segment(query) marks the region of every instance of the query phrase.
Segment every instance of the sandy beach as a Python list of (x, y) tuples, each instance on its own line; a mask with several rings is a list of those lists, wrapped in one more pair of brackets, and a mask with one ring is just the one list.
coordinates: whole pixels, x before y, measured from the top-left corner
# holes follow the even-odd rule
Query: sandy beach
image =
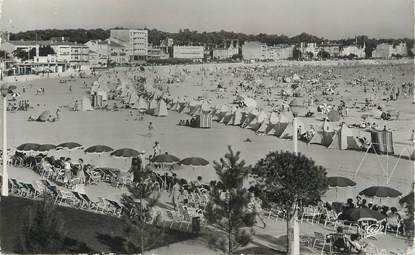
[[(75, 99), (81, 100), (97, 77), (91, 77), (86, 79), (76, 78), (65, 83), (60, 83), (61, 78), (45, 78), (13, 83), (21, 95), (18, 100), (29, 100), (33, 108), (26, 111), (19, 111), (8, 114), (8, 146), (13, 150), (21, 144), (30, 142), (42, 144), (57, 144), (65, 142), (78, 142), (86, 148), (93, 145), (104, 144), (116, 149), (121, 148), (131, 148), (151, 154), (154, 141), (160, 142), (162, 152), (167, 152), (181, 158), (192, 156), (202, 157), (211, 162), (208, 166), (194, 168), (183, 166), (175, 172), (178, 176), (192, 180), (201, 175), (205, 181), (217, 179), (212, 163), (226, 153), (228, 144), (240, 152), (244, 160), (253, 165), (270, 151), (283, 150), (293, 151), (293, 142), (289, 139), (282, 139), (269, 135), (257, 136), (254, 131), (234, 126), (229, 126), (214, 121), (211, 129), (203, 129), (179, 126), (179, 121), (190, 116), (169, 110), (167, 117), (157, 117), (145, 115), (144, 120), (137, 120), (137, 112), (129, 109), (114, 111), (70, 111)], [(415, 113), (412, 96), (402, 97), (396, 101), (381, 101), (386, 96), (380, 91), (372, 91), (367, 94), (363, 93), (362, 86), (352, 86), (350, 82), (363, 77), (367, 79), (373, 78), (399, 85), (405, 82), (413, 82), (413, 65), (409, 63), (363, 63), (358, 67), (348, 64), (332, 66), (327, 63), (320, 65), (308, 64), (292, 66), (292, 62), (280, 62), (269, 66), (270, 70), (281, 74), (295, 73), (307, 79), (329, 72), (333, 79), (329, 81), (322, 80), (321, 84), (329, 82), (335, 86), (335, 93), (331, 96), (335, 103), (342, 99), (349, 104), (353, 102), (362, 103), (369, 94), (387, 109), (393, 109), (400, 112), (399, 120), (388, 121), (372, 118), (381, 128), (385, 125), (392, 131), (396, 156), (379, 155), (357, 151), (330, 149), (320, 145), (299, 142), (298, 147), (299, 151), (326, 168), (329, 176), (344, 176), (352, 179), (357, 183), (356, 187), (328, 191), (323, 199), (329, 201), (344, 201), (348, 198), (353, 198), (364, 188), (375, 185), (390, 186), (405, 194), (412, 190), (414, 162), (410, 160), (399, 158), (399, 153), (408, 157), (413, 150), (410, 142), (411, 132), (414, 127)], [(138, 75), (148, 78), (149, 84), (156, 74), (164, 79), (175, 73), (180, 73), (184, 81), (168, 85), (173, 98), (184, 95), (190, 98), (204, 96), (212, 99), (212, 105), (231, 103), (234, 99), (233, 88), (242, 78), (231, 71), (239, 66), (252, 68), (263, 64), (218, 64), (212, 65), (171, 66), (149, 67)], [(89, 155), (80, 150), (71, 151), (51, 151), (48, 155), (71, 157), (74, 160), (82, 157), (88, 163), (98, 166), (112, 167), (127, 171), (130, 166), (130, 159), (117, 159), (109, 156), (109, 153), (100, 155)], [(104, 196), (118, 201), (125, 190), (117, 190), (104, 184), (87, 188), (87, 193), (93, 198)], [(39, 115), (43, 110), (49, 110), (54, 114), (57, 108), (61, 109), (60, 119), (55, 122), (29, 122), (27, 117)], [(29, 170), (10, 167), (9, 176), (28, 183), (41, 178)], [(270, 75), (261, 77), (262, 84), (271, 86), (273, 98), (277, 101), (282, 100), (278, 94), (290, 84), (276, 82)], [(338, 128), (341, 122), (358, 123), (363, 112), (351, 108), (348, 116), (338, 122), (330, 123)], [(311, 118), (299, 117), (305, 125), (322, 126), (322, 115), (317, 114)], [(285, 223), (281, 222), (264, 232), (275, 235), (285, 233)], [(256, 99), (260, 108), (270, 111), (272, 107), (258, 95)], [(227, 88), (218, 99), (216, 88), (219, 82)], [(401, 248), (405, 245), (405, 240), (392, 240), (391, 245)], [(397, 199), (386, 199), (381, 202), (392, 206), (398, 206)], [(146, 134), (149, 121), (155, 126), (151, 137)], [(35, 95), (38, 88), (45, 88), (45, 95)], [(115, 89), (118, 84), (106, 84), (111, 89)], [(385, 175), (389, 175), (394, 171), (388, 183)], [(309, 227), (305, 227), (307, 233), (313, 234)], [(188, 70), (188, 74), (183, 74), (182, 69)], [(203, 75), (202, 69), (206, 70), (207, 75)], [(244, 142), (248, 137), (252, 142)], [(355, 177), (355, 172), (359, 168), (359, 172)], [(167, 251), (160, 250), (161, 255)]]

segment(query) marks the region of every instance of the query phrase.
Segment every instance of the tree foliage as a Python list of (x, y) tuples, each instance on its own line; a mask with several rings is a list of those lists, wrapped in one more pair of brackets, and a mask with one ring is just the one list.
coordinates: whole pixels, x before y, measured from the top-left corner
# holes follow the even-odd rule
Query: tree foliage
[[(158, 183), (152, 180), (152, 172), (148, 169), (143, 169), (145, 170), (134, 172), (134, 183), (127, 187), (131, 195), (123, 195), (121, 201), (125, 208), (127, 215), (124, 219), (129, 227), (125, 228), (129, 238), (127, 245), (130, 252), (136, 252), (136, 247), (135, 243), (139, 242), (139, 249), (142, 254), (147, 247), (151, 245), (151, 240), (158, 240), (153, 238), (156, 236), (151, 236), (146, 233), (146, 225), (152, 221), (155, 216), (152, 209), (157, 202), (160, 196), (158, 189)], [(150, 232), (154, 235), (154, 231)]]
[(250, 170), (250, 166), (245, 166), (245, 161), (240, 159), (240, 152), (234, 153), (229, 145), (229, 152), (225, 154), (224, 158), (220, 158), (220, 162), (214, 162), (214, 167), (218, 176), (219, 180), (211, 191), (211, 197), (210, 202), (207, 207), (207, 213), (206, 217), (210, 223), (215, 224), (225, 231), (227, 235), (227, 247), (221, 247), (231, 253), (240, 245), (246, 245), (250, 240), (250, 236), (245, 233), (244, 228), (249, 228), (253, 226), (254, 222), (255, 212), (248, 209), (249, 197), (249, 193), (247, 189), (243, 187), (243, 182), (247, 177)]
[(53, 199), (46, 195), (45, 195), (42, 201), (31, 206), (29, 206), (23, 214), (23, 228), (21, 232), (22, 233), (19, 239), (19, 244), (18, 251), (24, 253), (57, 253), (65, 250), (65, 234), (63, 220), (54, 206)]
[(294, 152), (272, 152), (266, 155), (266, 157), (258, 161), (253, 169), (253, 173), (257, 178), (259, 189), (264, 191), (265, 199), (274, 203), (286, 209), (294, 205), (297, 201), (301, 201), (305, 205), (319, 199), (322, 194), (327, 190), (327, 184), (326, 171), (323, 167), (315, 165), (314, 161), (301, 154), (297, 156)]
[(252, 172), (256, 176), (257, 182), (257, 190), (263, 190), (262, 194), (263, 200), (270, 203), (274, 206), (281, 208), (286, 212), (287, 218), (287, 251), (291, 254), (295, 251), (294, 247), (293, 232), (295, 217), (300, 204), (306, 205), (318, 200), (328, 187), (326, 175), (326, 170), (320, 166), (316, 166), (314, 161), (301, 154), (297, 155), (291, 152), (284, 152), (272, 152), (267, 154), (265, 158), (259, 160)]

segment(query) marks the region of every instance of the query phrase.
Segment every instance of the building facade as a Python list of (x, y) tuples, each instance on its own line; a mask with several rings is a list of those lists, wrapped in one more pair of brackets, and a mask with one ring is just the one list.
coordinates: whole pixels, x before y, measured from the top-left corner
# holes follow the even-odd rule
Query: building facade
[(365, 49), (366, 49), (365, 45), (362, 47), (361, 47), (354, 45), (349, 45), (351, 46), (346, 46), (342, 47), (341, 51), (340, 52), (340, 56), (347, 57), (353, 54), (354, 55), (358, 58), (365, 58), (366, 56), (366, 54)]
[(204, 57), (204, 47), (202, 46), (173, 46), (173, 58), (186, 59), (198, 60), (202, 60)]
[(58, 63), (59, 62), (64, 62), (69, 63), (70, 66), (76, 68), (80, 68), (81, 66), (89, 64), (89, 50), (88, 46), (71, 42), (55, 42), (57, 43), (52, 43), (50, 46), (52, 47), (56, 54)]
[(127, 53), (128, 57), (130, 63), (135, 63), (146, 62), (148, 55), (148, 30), (126, 29), (115, 29), (110, 31), (110, 40), (123, 46), (127, 49)]
[(271, 46), (267, 47), (267, 52), (266, 59), (271, 60), (282, 60), (291, 59), (293, 56), (294, 46), (282, 44), (280, 45)]
[(267, 45), (263, 43), (261, 43), (257, 41), (246, 41), (242, 46), (242, 55), (244, 60), (265, 60), (267, 56)]

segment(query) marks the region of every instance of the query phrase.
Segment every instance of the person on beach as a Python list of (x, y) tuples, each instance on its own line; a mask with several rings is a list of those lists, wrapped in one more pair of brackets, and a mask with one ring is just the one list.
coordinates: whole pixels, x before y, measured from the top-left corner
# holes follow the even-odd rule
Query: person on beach
[(151, 137), (152, 136), (152, 132), (154, 128), (151, 121), (150, 123), (149, 121), (148, 130), (148, 135), (146, 136)]
[(61, 109), (57, 108), (56, 113), (56, 120), (60, 120), (60, 110)]
[(157, 140), (153, 146), (153, 157), (155, 157), (161, 154), (161, 148), (159, 143), (158, 142)]
[(65, 162), (64, 163), (64, 178), (63, 182), (66, 184), (68, 184), (70, 180), (72, 175), (71, 170), (72, 170), (71, 167), (71, 160), (70, 158), (66, 158)]
[(79, 182), (82, 184), (85, 183), (86, 177), (85, 179), (84, 164), (83, 158), (82, 160), (81, 157), (78, 161), (79, 164), (78, 167), (77, 177), (79, 178)]

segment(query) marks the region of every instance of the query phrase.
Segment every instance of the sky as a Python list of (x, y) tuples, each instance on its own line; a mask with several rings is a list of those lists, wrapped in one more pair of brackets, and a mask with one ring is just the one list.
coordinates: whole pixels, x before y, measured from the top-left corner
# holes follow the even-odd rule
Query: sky
[(261, 33), (280, 34), (291, 36), (304, 32), (329, 39), (351, 38), (357, 35), (367, 35), (372, 38), (391, 38), (414, 37), (414, 15), (413, 0), (0, 0), (2, 4), (2, 15), (0, 21), (0, 30), (6, 30), (14, 32), (37, 29), (58, 28), (105, 28), (120, 27), (139, 28), (148, 27), (170, 32), (176, 32), (184, 28), (201, 31), (217, 31), (222, 30), (255, 34)]

